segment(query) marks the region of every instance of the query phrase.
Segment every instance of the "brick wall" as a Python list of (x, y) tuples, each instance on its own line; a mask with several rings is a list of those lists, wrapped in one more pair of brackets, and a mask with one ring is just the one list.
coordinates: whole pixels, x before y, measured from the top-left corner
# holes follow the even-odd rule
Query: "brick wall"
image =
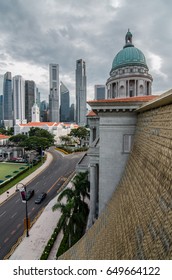
[(172, 259), (172, 105), (168, 105), (156, 109), (139, 114), (133, 149), (129, 159), (124, 173), (120, 183), (102, 214), (93, 226), (80, 241), (62, 256), (61, 259)]

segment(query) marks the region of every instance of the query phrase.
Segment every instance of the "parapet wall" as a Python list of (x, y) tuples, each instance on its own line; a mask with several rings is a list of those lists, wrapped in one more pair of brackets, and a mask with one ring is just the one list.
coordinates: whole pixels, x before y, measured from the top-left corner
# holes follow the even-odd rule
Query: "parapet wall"
[(138, 114), (137, 126), (132, 153), (129, 158), (123, 177), (107, 206), (99, 218), (82, 239), (63, 255), (60, 259), (172, 259), (172, 104)]

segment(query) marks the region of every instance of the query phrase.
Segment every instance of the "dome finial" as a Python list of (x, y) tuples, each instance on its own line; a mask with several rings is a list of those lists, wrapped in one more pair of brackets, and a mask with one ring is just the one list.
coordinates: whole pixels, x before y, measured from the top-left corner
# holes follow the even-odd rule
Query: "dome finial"
[(129, 28), (128, 27), (128, 32), (126, 33), (125, 40), (125, 44), (124, 48), (130, 46), (130, 47), (133, 46), (134, 48), (134, 45), (132, 43), (132, 33), (131, 33)]

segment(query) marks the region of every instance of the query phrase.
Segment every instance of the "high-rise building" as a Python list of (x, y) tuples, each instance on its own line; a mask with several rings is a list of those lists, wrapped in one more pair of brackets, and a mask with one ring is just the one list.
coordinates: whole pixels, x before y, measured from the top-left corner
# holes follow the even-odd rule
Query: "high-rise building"
[(31, 122), (32, 118), (32, 108), (35, 102), (35, 83), (34, 81), (26, 80), (25, 83), (25, 117), (27, 120), (27, 122)]
[(12, 89), (12, 77), (11, 72), (6, 72), (4, 76), (3, 89), (3, 117), (4, 123), (6, 127), (12, 127), (13, 125), (13, 106)]
[(0, 75), (0, 128), (3, 124), (3, 85), (4, 75)]
[(63, 122), (68, 122), (70, 117), (70, 111), (69, 107), (70, 101), (69, 91), (67, 87), (61, 82), (60, 85), (60, 94), (61, 98), (60, 115), (60, 121)]
[(13, 77), (13, 95), (14, 113), (14, 123), (17, 124), (26, 123), (25, 114), (25, 82), (21, 75), (17, 75)]
[(40, 121), (43, 122), (47, 122), (48, 120), (48, 104), (46, 100), (45, 100), (41, 102), (40, 107)]
[(0, 75), (0, 95), (3, 95), (3, 85), (4, 79), (4, 75)]
[(95, 85), (94, 88), (94, 99), (97, 100), (105, 99), (106, 95), (106, 89), (105, 85)]
[(40, 110), (40, 103), (41, 105), (40, 97), (40, 93), (38, 88), (36, 88), (36, 103), (38, 106)]
[(2, 127), (3, 123), (3, 95), (0, 95), (0, 127)]
[(76, 123), (81, 126), (85, 126), (86, 124), (86, 97), (87, 93), (86, 84), (86, 65), (84, 60), (80, 59), (76, 61)]
[(75, 105), (73, 104), (71, 104), (70, 109), (70, 122), (75, 122)]
[(50, 64), (49, 67), (49, 83), (50, 88), (49, 101), (49, 121), (54, 122), (59, 122), (59, 65), (57, 64)]

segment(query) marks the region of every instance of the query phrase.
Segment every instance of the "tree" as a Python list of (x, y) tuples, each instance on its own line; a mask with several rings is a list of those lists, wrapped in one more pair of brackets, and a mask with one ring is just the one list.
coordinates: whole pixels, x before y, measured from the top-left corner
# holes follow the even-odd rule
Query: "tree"
[(88, 180), (88, 171), (84, 172), (81, 172), (76, 175), (72, 181), (73, 185), (74, 185), (76, 190), (81, 197), (82, 197), (82, 198), (84, 202), (85, 198), (89, 198), (90, 196), (89, 197), (90, 188), (90, 184)]
[(10, 141), (18, 145), (20, 145), (28, 138), (27, 135), (22, 134), (19, 134), (12, 136), (9, 138), (9, 142)]
[(33, 136), (31, 136), (24, 140), (21, 144), (21, 146), (25, 147), (28, 150), (39, 150), (41, 146), (41, 150), (45, 150), (46, 148), (50, 147), (51, 143), (49, 140), (49, 139), (41, 137)]
[(65, 145), (67, 145), (71, 144), (72, 141), (70, 136), (66, 135), (62, 136), (59, 137), (62, 142), (64, 142)]
[(87, 128), (83, 127), (79, 127), (75, 129), (72, 129), (69, 135), (70, 136), (72, 136), (78, 140), (79, 144), (80, 145), (81, 145), (81, 141), (82, 139), (86, 139), (89, 135), (89, 130)]
[(0, 134), (2, 134), (10, 136), (14, 134), (14, 128), (12, 127), (7, 129), (3, 128), (0, 128)]
[(48, 131), (44, 129), (31, 127), (30, 131), (29, 132), (29, 133), (30, 138), (31, 136), (35, 136), (39, 138), (45, 138), (49, 141), (50, 145), (53, 145), (54, 143), (54, 135), (49, 132)]
[[(75, 244), (82, 236), (84, 234), (88, 216), (89, 212), (88, 204), (84, 201), (86, 197), (89, 197), (89, 191), (88, 172), (84, 172), (86, 173), (81, 173), (77, 174), (73, 180), (72, 179), (73, 188), (67, 188), (59, 195), (57, 203), (53, 207), (53, 211), (59, 208), (62, 214), (60, 218), (58, 223), (58, 227), (63, 230), (64, 235), (57, 254), (59, 255), (66, 251), (69, 248)], [(65, 198), (66, 204), (60, 202)]]

